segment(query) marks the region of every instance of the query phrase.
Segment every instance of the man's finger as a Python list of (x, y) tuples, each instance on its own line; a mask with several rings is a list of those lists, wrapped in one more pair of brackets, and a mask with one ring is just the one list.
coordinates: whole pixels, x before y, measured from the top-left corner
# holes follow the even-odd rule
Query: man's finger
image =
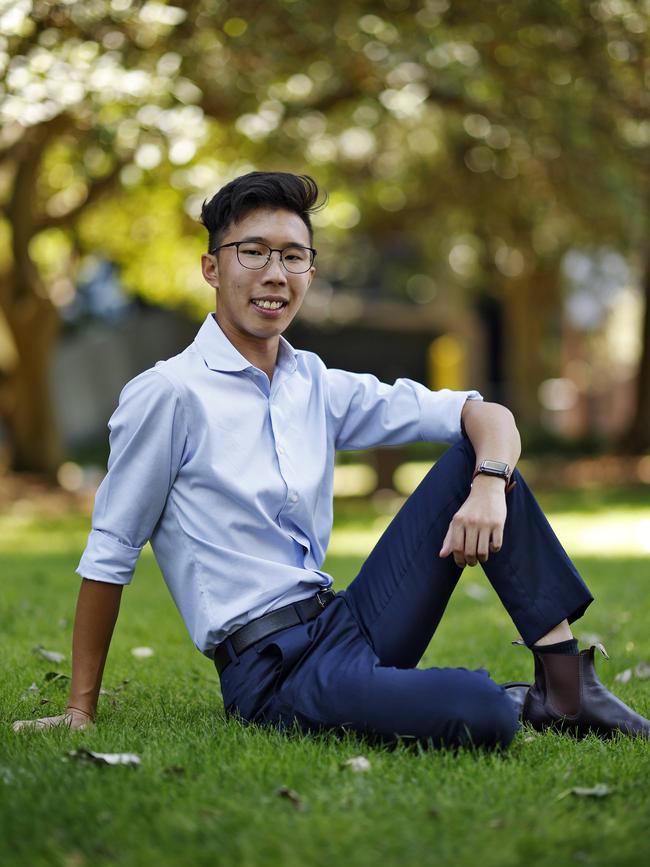
[(490, 546), (491, 550), (495, 553), (499, 552), (501, 550), (503, 541), (503, 531), (501, 527), (500, 527), (493, 530), (492, 534), (492, 538)]
[(448, 529), (441, 548), (439, 555), (442, 558), (447, 557), (451, 552), (451, 544), (450, 544), (452, 529), (451, 524)]
[(478, 559), (481, 563), (485, 563), (487, 561), (489, 554), (489, 547), (490, 533), (489, 529), (485, 528), (480, 531), (477, 547), (477, 555)]
[(467, 527), (465, 533), (464, 558), (468, 566), (475, 566), (477, 563), (478, 530), (474, 527)]
[(451, 529), (450, 547), (453, 554), (454, 560), (457, 566), (462, 569), (466, 564), (464, 555), (465, 543), (465, 529), (461, 522), (452, 522)]

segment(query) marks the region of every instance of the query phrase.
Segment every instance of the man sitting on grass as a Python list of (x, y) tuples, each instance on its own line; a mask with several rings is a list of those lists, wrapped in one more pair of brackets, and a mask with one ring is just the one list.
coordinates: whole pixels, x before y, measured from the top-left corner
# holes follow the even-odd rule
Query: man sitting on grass
[[(90, 537), (77, 571), (82, 577), (74, 627), (72, 682), (65, 714), (15, 723), (13, 727), (66, 725), (81, 729), (94, 718), (104, 667), (124, 585), (130, 582), (141, 549), (148, 540), (194, 643), (218, 668), (226, 713), (246, 721), (288, 729), (296, 722), (304, 732), (349, 728), (386, 741), (407, 737), (434, 746), (507, 746), (523, 720), (540, 729), (555, 725), (577, 733), (650, 735), (650, 723), (620, 702), (597, 680), (593, 647), (579, 652), (569, 624), (582, 615), (593, 599), (515, 466), (520, 454), (520, 439), (512, 414), (501, 405), (484, 402), (477, 391), (432, 391), (407, 378), (385, 385), (371, 375), (328, 369), (316, 354), (296, 350), (281, 336), (296, 315), (315, 274), (311, 213), (317, 207), (318, 189), (311, 177), (254, 171), (227, 184), (203, 207), (202, 220), (209, 233), (208, 252), (202, 256), (203, 276), (216, 292), (216, 314), (210, 314), (187, 350), (145, 371), (126, 385), (111, 421), (108, 472), (97, 492)], [(332, 526), (332, 483), (335, 452), (420, 441), (453, 443), (397, 514), (347, 590), (332, 592), (332, 578), (321, 570)], [(417, 667), (464, 567), (480, 563), (535, 659), (534, 684), (498, 686), (483, 669)]]

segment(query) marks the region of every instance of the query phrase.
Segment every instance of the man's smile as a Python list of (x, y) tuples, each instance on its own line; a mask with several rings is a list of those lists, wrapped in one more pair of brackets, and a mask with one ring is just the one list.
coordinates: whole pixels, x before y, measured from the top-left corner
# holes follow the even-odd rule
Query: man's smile
[(288, 304), (288, 300), (278, 296), (265, 296), (258, 298), (252, 299), (251, 304), (255, 307), (257, 312), (266, 317), (275, 317), (279, 316)]

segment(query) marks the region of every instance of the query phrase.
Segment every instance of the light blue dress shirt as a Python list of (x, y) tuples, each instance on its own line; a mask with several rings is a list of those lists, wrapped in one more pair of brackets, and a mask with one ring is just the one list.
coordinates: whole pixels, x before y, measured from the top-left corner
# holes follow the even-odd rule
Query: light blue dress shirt
[(333, 475), (335, 451), (401, 444), (419, 440), (453, 442), (461, 438), (460, 415), (466, 399), (482, 399), (477, 391), (430, 390), (417, 382), (400, 378), (391, 387), (373, 376), (327, 368), (315, 353), (296, 350), (282, 337), (272, 382), (237, 351), (210, 313), (187, 350), (148, 369), (125, 385), (111, 420), (109, 470), (97, 491), (88, 543), (76, 572), (87, 579), (128, 585), (141, 550), (148, 539), (168, 587), (196, 647), (209, 657), (224, 638), (252, 619), (331, 586), (333, 578), (321, 569), (330, 537), (333, 515)]

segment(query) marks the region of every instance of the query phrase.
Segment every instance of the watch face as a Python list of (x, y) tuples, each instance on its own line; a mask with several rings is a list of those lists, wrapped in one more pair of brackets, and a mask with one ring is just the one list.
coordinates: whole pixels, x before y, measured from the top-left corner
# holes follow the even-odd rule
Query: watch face
[(507, 475), (509, 470), (508, 464), (502, 462), (491, 460), (485, 460), (481, 462), (480, 470), (489, 474)]

